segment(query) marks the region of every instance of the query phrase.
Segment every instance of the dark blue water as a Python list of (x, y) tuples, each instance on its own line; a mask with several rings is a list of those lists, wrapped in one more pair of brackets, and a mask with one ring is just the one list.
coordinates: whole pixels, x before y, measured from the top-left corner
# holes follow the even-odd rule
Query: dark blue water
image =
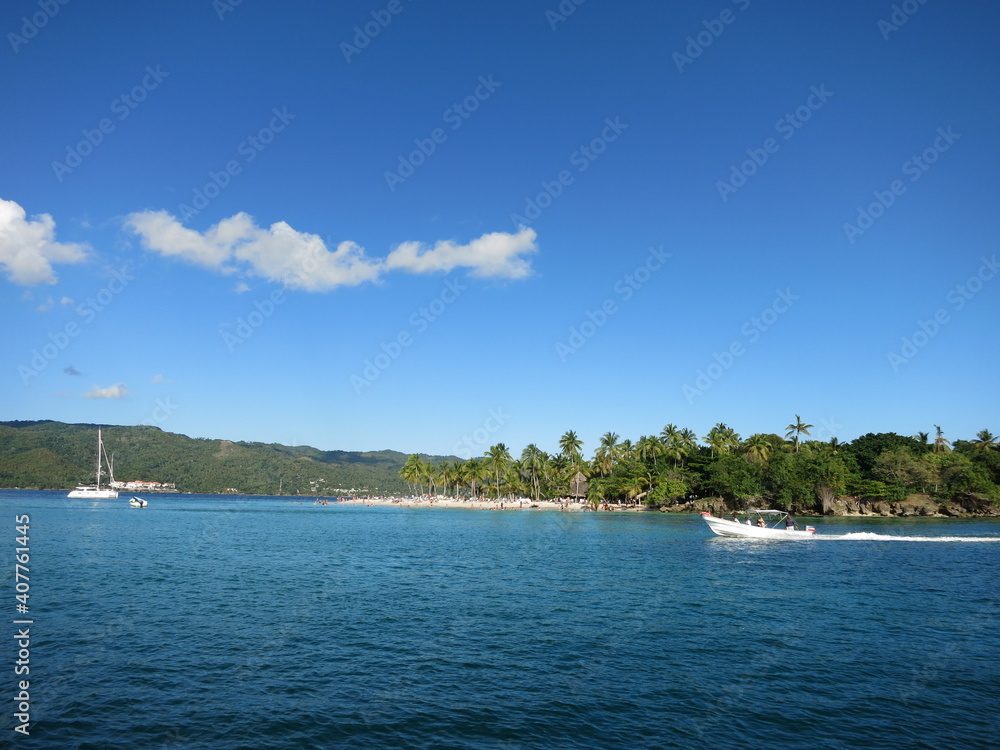
[[(816, 519), (820, 539), (789, 542), (756, 542), (714, 538), (698, 517), (657, 514), (586, 514), (315, 506), (280, 499), (150, 495), (149, 509), (130, 509), (126, 501), (70, 501), (61, 493), (1, 492), (8, 624), (14, 620), (14, 514), (31, 516), (31, 735), (15, 734), (10, 700), (0, 730), (6, 747), (68, 748), (996, 748), (1000, 723), (1000, 522)], [(8, 637), (0, 694), (14, 696), (16, 648)]]

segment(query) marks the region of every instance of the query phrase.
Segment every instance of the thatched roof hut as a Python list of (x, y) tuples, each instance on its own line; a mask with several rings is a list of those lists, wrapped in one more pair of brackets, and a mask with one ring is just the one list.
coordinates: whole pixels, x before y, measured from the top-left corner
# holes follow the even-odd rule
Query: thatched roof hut
[(581, 471), (577, 471), (570, 483), (570, 488), (569, 497), (584, 498), (587, 496), (589, 485), (586, 478)]

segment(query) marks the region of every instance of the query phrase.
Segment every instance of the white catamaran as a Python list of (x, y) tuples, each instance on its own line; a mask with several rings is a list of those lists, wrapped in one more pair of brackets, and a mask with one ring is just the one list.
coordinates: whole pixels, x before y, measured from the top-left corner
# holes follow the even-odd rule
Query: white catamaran
[(114, 482), (113, 471), (104, 448), (100, 429), (98, 429), (98, 439), (96, 473), (96, 486), (78, 486), (68, 493), (67, 497), (77, 499), (118, 499), (118, 491), (109, 488), (101, 489), (102, 460), (108, 464), (109, 481)]

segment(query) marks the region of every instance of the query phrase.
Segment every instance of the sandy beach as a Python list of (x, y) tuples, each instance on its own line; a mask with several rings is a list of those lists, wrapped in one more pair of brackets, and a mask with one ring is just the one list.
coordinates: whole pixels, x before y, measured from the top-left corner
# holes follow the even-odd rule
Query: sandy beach
[[(501, 511), (527, 511), (593, 512), (594, 508), (592, 504), (569, 499), (543, 500), (535, 501), (529, 498), (519, 498), (496, 500), (492, 498), (471, 498), (432, 496), (395, 497), (379, 496), (359, 497), (335, 501), (339, 504), (374, 506), (386, 506), (417, 509), (443, 508), (454, 509)], [(613, 504), (601, 504), (597, 512), (638, 512), (648, 510), (643, 506), (621, 506)]]

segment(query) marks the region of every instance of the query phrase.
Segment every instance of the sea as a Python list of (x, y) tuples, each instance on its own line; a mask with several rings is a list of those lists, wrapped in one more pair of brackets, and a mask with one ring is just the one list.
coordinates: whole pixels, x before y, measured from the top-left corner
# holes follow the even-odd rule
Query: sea
[(115, 500), (69, 500), (63, 492), (0, 491), (6, 630), (0, 690), (5, 699), (0, 747), (92, 750), (103, 748), (309, 749), (344, 748), (996, 748), (1000, 742), (1000, 520), (803, 518), (818, 529), (814, 539), (776, 542), (717, 538), (694, 514), (418, 509), (341, 504), (314, 505), (311, 498), (147, 494), (149, 508), (130, 508), (126, 494)]

